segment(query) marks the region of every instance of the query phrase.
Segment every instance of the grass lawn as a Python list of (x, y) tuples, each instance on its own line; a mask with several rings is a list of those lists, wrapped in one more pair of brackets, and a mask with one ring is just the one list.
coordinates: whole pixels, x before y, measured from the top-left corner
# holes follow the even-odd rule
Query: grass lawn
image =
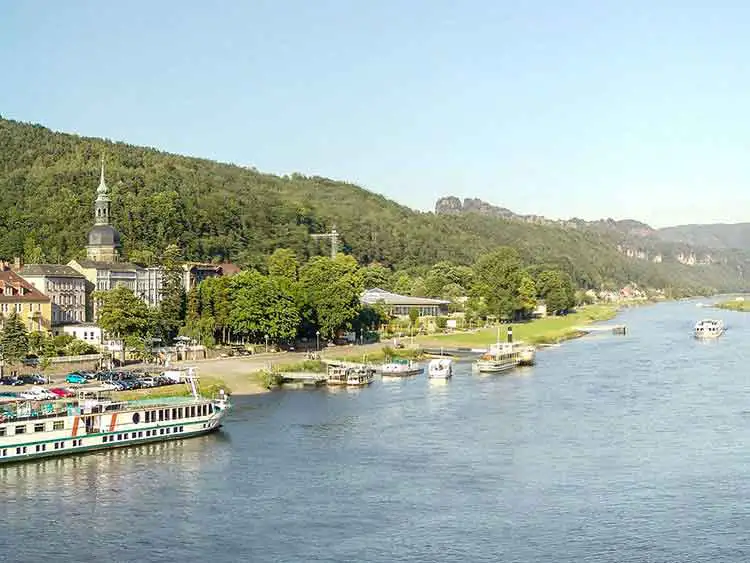
[[(616, 307), (608, 305), (590, 305), (566, 316), (544, 318), (524, 323), (512, 323), (514, 341), (522, 341), (535, 344), (559, 342), (577, 335), (576, 327), (585, 325), (594, 322), (612, 319), (617, 313)], [(471, 332), (458, 333), (446, 335), (435, 335), (416, 337), (414, 341), (422, 346), (486, 347), (497, 341), (497, 327), (492, 327)], [(502, 325), (500, 329), (500, 341), (505, 341), (506, 337), (507, 325)]]
[(715, 307), (728, 310), (743, 312), (750, 312), (750, 301), (737, 301), (733, 300), (716, 304)]

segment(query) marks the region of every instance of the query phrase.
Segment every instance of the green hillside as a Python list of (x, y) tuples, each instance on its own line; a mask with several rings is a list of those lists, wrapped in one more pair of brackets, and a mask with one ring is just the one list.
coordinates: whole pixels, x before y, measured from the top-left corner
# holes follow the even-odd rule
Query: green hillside
[(734, 263), (691, 268), (675, 264), (653, 264), (626, 258), (616, 251), (616, 237), (596, 230), (532, 224), (475, 214), (439, 215), (414, 211), (355, 185), (296, 174), (284, 178), (237, 166), (170, 154), (153, 149), (53, 132), (43, 127), (0, 119), (0, 257), (9, 259), (20, 254), (31, 260), (63, 261), (80, 254), (91, 222), (91, 211), (102, 153), (105, 157), (108, 183), (112, 193), (114, 222), (122, 234), (125, 255), (142, 259), (150, 253), (158, 256), (169, 243), (176, 242), (188, 260), (231, 261), (243, 266), (263, 265), (265, 256), (280, 247), (292, 248), (302, 259), (327, 251), (324, 243), (309, 238), (310, 233), (323, 232), (335, 224), (341, 233), (344, 249), (362, 263), (378, 262), (396, 268), (421, 268), (443, 260), (470, 265), (476, 257), (500, 245), (515, 246), (529, 264), (555, 265), (569, 272), (581, 286), (597, 287), (603, 283), (623, 284), (632, 280), (649, 286), (706, 287), (729, 291), (747, 288)]

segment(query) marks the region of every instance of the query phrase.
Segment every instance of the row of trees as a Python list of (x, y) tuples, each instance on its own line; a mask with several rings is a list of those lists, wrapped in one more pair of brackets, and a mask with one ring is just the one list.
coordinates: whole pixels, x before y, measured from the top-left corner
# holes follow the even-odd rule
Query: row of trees
[(14, 310), (4, 321), (3, 328), (0, 332), (0, 356), (7, 365), (13, 366), (30, 356), (38, 359), (38, 367), (43, 370), (48, 366), (51, 358), (59, 356), (74, 356), (99, 352), (96, 348), (91, 345), (68, 334), (53, 336), (37, 331), (27, 332), (22, 320)]
[(151, 310), (129, 290), (122, 287), (96, 295), (99, 325), (110, 334), (127, 341), (131, 347), (142, 347), (142, 342), (155, 337), (170, 342), (178, 333), (208, 344), (241, 340), (253, 342), (290, 342), (298, 337), (332, 339), (342, 330), (364, 331), (372, 329), (388, 319), (382, 306), (364, 307), (359, 302), (364, 289), (380, 287), (408, 295), (445, 298), (451, 301), (453, 309), (465, 311), (468, 316), (521, 319), (529, 316), (536, 307), (539, 299), (545, 299), (549, 312), (558, 313), (575, 306), (575, 290), (570, 276), (558, 270), (524, 265), (518, 252), (511, 248), (503, 247), (479, 258), (471, 268), (442, 261), (419, 277), (405, 272), (393, 272), (378, 263), (361, 267), (352, 256), (340, 254), (334, 259), (319, 256), (301, 264), (292, 249), (278, 249), (268, 258), (262, 269), (247, 269), (234, 276), (208, 278), (185, 295), (179, 280), (180, 271), (176, 248), (170, 247), (164, 257), (165, 272), (162, 303), (158, 309)]

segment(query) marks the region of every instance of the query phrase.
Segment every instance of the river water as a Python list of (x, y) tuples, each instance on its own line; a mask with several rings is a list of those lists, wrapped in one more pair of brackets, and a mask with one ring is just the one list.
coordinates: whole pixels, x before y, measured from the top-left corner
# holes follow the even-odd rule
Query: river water
[[(695, 302), (676, 302), (628, 310), (617, 318), (629, 327), (627, 336), (595, 335), (539, 352), (537, 366), (501, 376), (472, 376), (469, 364), (461, 364), (453, 380), (436, 384), (423, 376), (402, 380), (380, 380), (363, 390), (293, 390), (235, 399), (235, 408), (221, 433), (196, 439), (0, 468), (0, 560), (7, 561), (212, 561), (375, 561), (379, 562), (586, 561), (750, 561), (750, 407), (748, 398), (750, 315), (697, 308)], [(704, 316), (723, 317), (730, 330), (717, 342), (698, 342), (690, 337), (693, 323)]]

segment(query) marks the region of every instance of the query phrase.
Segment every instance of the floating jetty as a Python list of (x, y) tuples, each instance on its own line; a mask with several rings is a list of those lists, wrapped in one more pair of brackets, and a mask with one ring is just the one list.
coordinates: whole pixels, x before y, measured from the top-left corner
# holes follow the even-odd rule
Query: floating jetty
[(609, 332), (613, 334), (618, 334), (623, 335), (627, 333), (627, 328), (625, 324), (619, 324), (615, 325), (603, 325), (587, 326), (575, 327), (575, 330), (586, 333), (603, 332)]
[(325, 384), (327, 376), (326, 373), (308, 372), (280, 372), (279, 374), (282, 379), (282, 383), (287, 384), (301, 384), (305, 386), (317, 386)]

